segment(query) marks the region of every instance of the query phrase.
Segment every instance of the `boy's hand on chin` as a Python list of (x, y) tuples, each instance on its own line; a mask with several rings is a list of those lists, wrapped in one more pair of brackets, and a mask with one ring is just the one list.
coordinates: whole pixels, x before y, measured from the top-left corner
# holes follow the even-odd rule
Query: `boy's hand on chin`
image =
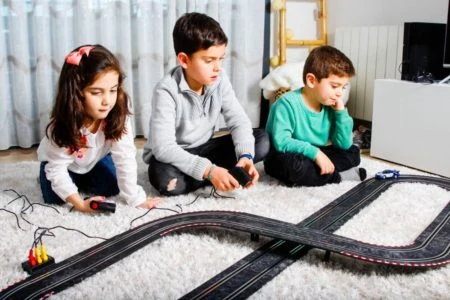
[(335, 111), (339, 111), (344, 109), (345, 107), (344, 103), (342, 99), (337, 99), (339, 100), (336, 100), (334, 104), (331, 106)]

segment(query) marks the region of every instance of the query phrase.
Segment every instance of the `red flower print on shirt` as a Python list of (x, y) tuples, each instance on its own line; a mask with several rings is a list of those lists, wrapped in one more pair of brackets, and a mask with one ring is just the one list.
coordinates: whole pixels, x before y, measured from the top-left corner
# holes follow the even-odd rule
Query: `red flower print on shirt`
[[(70, 155), (74, 155), (78, 158), (80, 159), (84, 157), (84, 156), (87, 151), (87, 147), (77, 147), (73, 148), (71, 147), (67, 149), (68, 154)], [(82, 135), (80, 139), (82, 145), (86, 146), (87, 144), (87, 137), (84, 135)]]

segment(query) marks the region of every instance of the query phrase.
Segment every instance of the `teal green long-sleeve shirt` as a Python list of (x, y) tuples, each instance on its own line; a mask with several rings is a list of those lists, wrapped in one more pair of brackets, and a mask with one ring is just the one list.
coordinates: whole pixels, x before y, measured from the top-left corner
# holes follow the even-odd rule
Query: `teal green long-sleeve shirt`
[(351, 147), (353, 142), (352, 138), (353, 120), (346, 109), (337, 111), (328, 106), (323, 106), (320, 112), (311, 111), (305, 104), (301, 92), (301, 88), (285, 94), (272, 105), (266, 126), (266, 130), (270, 136), (273, 147), (279, 152), (286, 153), (297, 153), (302, 154), (312, 160), (316, 157), (320, 147), (328, 145), (330, 141), (334, 147), (346, 150)]

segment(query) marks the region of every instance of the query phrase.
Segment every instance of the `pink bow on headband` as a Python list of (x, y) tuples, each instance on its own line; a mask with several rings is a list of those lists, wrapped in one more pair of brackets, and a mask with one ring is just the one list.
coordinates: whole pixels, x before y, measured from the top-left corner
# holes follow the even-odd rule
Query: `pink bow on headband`
[(84, 46), (77, 50), (70, 53), (66, 56), (65, 61), (70, 64), (76, 65), (78, 66), (82, 58), (83, 54), (86, 54), (86, 56), (89, 56), (90, 51), (94, 48), (96, 48), (93, 46)]

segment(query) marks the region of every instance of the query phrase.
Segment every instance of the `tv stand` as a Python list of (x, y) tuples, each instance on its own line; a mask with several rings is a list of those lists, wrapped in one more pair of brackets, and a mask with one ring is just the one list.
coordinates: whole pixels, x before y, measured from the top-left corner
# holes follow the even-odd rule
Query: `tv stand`
[(428, 84), (397, 80), (385, 79), (376, 79), (374, 87), (374, 91), (371, 144), (370, 155), (392, 162), (439, 175), (450, 177), (450, 160), (449, 156), (450, 142), (450, 84)]
[(446, 77), (440, 81), (439, 80), (439, 84), (449, 84), (448, 81), (450, 81), (450, 75)]

